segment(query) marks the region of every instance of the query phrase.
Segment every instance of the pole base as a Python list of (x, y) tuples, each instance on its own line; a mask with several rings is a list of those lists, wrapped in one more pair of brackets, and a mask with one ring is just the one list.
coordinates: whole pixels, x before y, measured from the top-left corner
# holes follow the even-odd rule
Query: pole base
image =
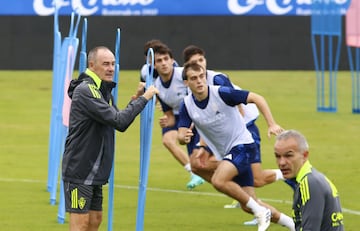
[(337, 108), (335, 107), (317, 107), (317, 111), (320, 112), (337, 112)]
[(65, 222), (65, 218), (63, 217), (59, 217), (58, 215), (58, 223), (60, 224), (64, 224)]
[(56, 199), (50, 199), (50, 204), (52, 205), (56, 205)]

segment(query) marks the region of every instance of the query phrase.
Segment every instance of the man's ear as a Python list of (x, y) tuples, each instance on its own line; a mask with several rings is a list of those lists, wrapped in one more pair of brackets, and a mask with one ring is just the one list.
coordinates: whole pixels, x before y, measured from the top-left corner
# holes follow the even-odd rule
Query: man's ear
[(94, 66), (94, 62), (93, 61), (89, 61), (88, 66), (89, 68)]
[(308, 159), (309, 155), (309, 151), (305, 151), (303, 154), (305, 159)]

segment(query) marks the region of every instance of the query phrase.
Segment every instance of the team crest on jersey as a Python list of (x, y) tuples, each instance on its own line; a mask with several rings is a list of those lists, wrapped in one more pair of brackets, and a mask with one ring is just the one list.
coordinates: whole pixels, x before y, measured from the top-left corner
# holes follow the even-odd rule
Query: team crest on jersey
[(80, 199), (78, 201), (79, 208), (82, 209), (84, 208), (86, 203), (86, 199), (84, 197), (80, 197)]

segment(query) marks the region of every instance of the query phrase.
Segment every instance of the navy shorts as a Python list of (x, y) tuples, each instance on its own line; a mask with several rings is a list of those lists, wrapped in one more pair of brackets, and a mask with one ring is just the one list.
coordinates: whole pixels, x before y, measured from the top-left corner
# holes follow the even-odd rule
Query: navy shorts
[(233, 181), (240, 185), (241, 186), (254, 186), (254, 181), (250, 163), (249, 158), (252, 154), (253, 156), (257, 149), (255, 142), (250, 144), (244, 144), (238, 145), (234, 147), (230, 150), (229, 155), (226, 156), (222, 159), (229, 161), (236, 167), (238, 171), (238, 175), (233, 178)]
[(103, 200), (102, 189), (102, 185), (91, 185), (77, 184), (66, 182), (64, 182), (64, 186), (65, 206), (66, 212), (73, 213), (87, 213), (91, 210), (98, 211), (102, 211), (102, 204)]
[(254, 163), (261, 163), (261, 153), (260, 140), (261, 142), (259, 130), (253, 120), (252, 122), (248, 123), (247, 126), (248, 131), (250, 132), (255, 142), (256, 146), (256, 152), (254, 152), (249, 156), (250, 160), (249, 160), (251, 164)]

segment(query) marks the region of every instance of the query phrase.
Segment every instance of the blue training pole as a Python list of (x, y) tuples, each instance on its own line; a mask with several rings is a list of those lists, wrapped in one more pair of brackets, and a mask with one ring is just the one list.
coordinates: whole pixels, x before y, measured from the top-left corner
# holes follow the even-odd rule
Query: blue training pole
[[(108, 197), (109, 195), (108, 204), (108, 231), (112, 231), (113, 229), (113, 210), (114, 190), (114, 169), (115, 155), (115, 151), (114, 154), (114, 159), (109, 179), (109, 188)], [(121, 32), (119, 28), (118, 28), (116, 32), (115, 51), (115, 65), (114, 82), (118, 83), (119, 81), (119, 77), (120, 65), (119, 67), (120, 59), (120, 40)], [(114, 100), (114, 104), (117, 105), (118, 91), (118, 86), (116, 86), (113, 90), (112, 92)], [(115, 142), (115, 137), (114, 135), (114, 144)]]
[(353, 84), (355, 85), (355, 92), (353, 92), (355, 100), (354, 99), (353, 113), (360, 113), (360, 49), (358, 46), (355, 50), (356, 64), (356, 78)]
[[(67, 134), (68, 134), (68, 123), (64, 119), (68, 116), (70, 105), (70, 98), (68, 101), (65, 99), (68, 85), (72, 79), (73, 72), (78, 48), (79, 41), (77, 37), (76, 38), (78, 28), (80, 21), (80, 16), (79, 14), (75, 26), (74, 23), (74, 13), (72, 13), (72, 22), (69, 33), (69, 37), (65, 38), (62, 47), (61, 59), (62, 61), (61, 70), (62, 78), (63, 82), (59, 85), (62, 89), (62, 96), (59, 100), (59, 105), (61, 105), (61, 115), (59, 114), (60, 121), (58, 121), (58, 125), (61, 130), (59, 134), (60, 137), (59, 142), (59, 154), (57, 157), (57, 165), (54, 171), (58, 172), (58, 169), (60, 165), (62, 153), (64, 152), (64, 146)], [(60, 173), (60, 194), (58, 210), (58, 223), (64, 224), (65, 219), (65, 206), (64, 189), (62, 179)], [(56, 191), (52, 191), (51, 198), (56, 198)]]
[(85, 71), (86, 70), (87, 56), (86, 46), (87, 38), (87, 18), (84, 18), (82, 32), (81, 48), (79, 58), (79, 73), (81, 73)]
[(352, 113), (356, 114), (360, 114), (360, 48), (358, 47), (354, 47), (355, 52), (354, 56), (355, 65), (354, 65), (352, 52), (350, 46), (347, 47), (348, 52), (348, 56), (350, 69), (351, 73), (352, 91)]
[[(53, 206), (56, 202), (57, 183), (58, 181), (59, 167), (61, 160), (61, 156), (63, 151), (65, 138), (67, 129), (63, 124), (63, 116), (62, 111), (64, 100), (64, 96), (66, 75), (69, 73), (69, 68), (72, 68), (71, 61), (69, 64), (70, 59), (76, 60), (73, 56), (76, 56), (76, 54), (78, 43), (78, 39), (72, 36), (70, 37), (66, 37), (63, 42), (61, 48), (61, 56), (60, 60), (59, 73), (60, 77), (58, 78), (57, 87), (57, 91), (58, 95), (56, 104), (58, 108), (56, 112), (56, 120), (55, 137), (54, 135), (55, 143), (55, 147), (53, 173), (53, 181), (56, 182), (50, 193), (50, 201)], [(73, 23), (74, 14), (72, 14), (72, 21)], [(73, 25), (70, 26), (73, 28)], [(72, 54), (68, 53), (71, 52)]]
[[(56, 97), (56, 101), (54, 102), (55, 112), (54, 130), (52, 134), (53, 138), (52, 149), (53, 153), (51, 154), (53, 163), (51, 164), (51, 168), (52, 186), (50, 192), (50, 204), (55, 206), (56, 202), (56, 198), (58, 178), (58, 173), (61, 153), (62, 147), (61, 148), (62, 142), (62, 135), (64, 131), (62, 121), (62, 109), (64, 93), (64, 84), (66, 72), (65, 68), (67, 61), (67, 57), (63, 54), (66, 54), (68, 49), (69, 43), (69, 39), (65, 38), (61, 45), (59, 56), (59, 59), (55, 91)], [(73, 22), (74, 14), (71, 17)]]
[[(317, 110), (327, 112), (337, 112), (337, 75), (340, 56), (341, 38), (341, 16), (340, 9), (334, 2), (322, 0), (312, 2), (311, 29), (311, 40), (316, 74), (317, 84)], [(337, 45), (335, 54), (333, 51), (333, 38), (337, 38)], [(319, 56), (318, 57), (317, 44), (318, 41), (320, 46)], [(326, 76), (325, 74), (327, 67), (328, 69), (329, 76)], [(324, 47), (327, 41), (328, 43), (327, 49)], [(316, 40), (317, 36), (320, 40)]]
[(53, 69), (52, 92), (52, 99), (51, 116), (50, 121), (49, 150), (48, 157), (49, 155), (48, 164), (48, 172), (47, 191), (50, 192), (54, 186), (53, 178), (54, 180), (53, 173), (53, 166), (56, 164), (54, 160), (55, 150), (54, 151), (55, 145), (55, 140), (54, 138), (55, 134), (56, 116), (56, 112), (58, 108), (56, 104), (58, 95), (57, 87), (59, 75), (59, 66), (61, 51), (61, 34), (59, 30), (58, 15), (58, 9), (59, 8), (55, 7), (54, 22), (54, 37), (53, 60)]
[[(152, 139), (152, 133), (154, 117), (155, 99), (155, 95), (147, 104), (141, 114), (140, 137), (140, 167), (139, 184), (138, 205), (137, 210), (136, 231), (142, 231), (144, 226), (144, 214), (146, 195), (146, 191), (148, 179), (148, 173), (150, 156)], [(153, 79), (154, 63), (154, 57), (153, 48), (149, 48), (147, 55), (147, 63), (148, 67), (151, 60), (150, 73), (148, 71), (146, 79), (146, 89), (152, 84)]]

